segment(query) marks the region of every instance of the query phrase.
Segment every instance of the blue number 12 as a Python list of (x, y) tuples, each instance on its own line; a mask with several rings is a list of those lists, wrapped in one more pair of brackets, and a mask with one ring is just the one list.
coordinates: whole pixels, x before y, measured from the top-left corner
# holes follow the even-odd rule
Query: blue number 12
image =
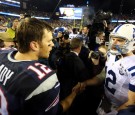
[(115, 73), (111, 70), (109, 70), (108, 73), (110, 75), (112, 75), (112, 79), (110, 78), (106, 78), (105, 86), (113, 95), (115, 93), (116, 89), (108, 87), (109, 82), (115, 85), (116, 83), (116, 77)]

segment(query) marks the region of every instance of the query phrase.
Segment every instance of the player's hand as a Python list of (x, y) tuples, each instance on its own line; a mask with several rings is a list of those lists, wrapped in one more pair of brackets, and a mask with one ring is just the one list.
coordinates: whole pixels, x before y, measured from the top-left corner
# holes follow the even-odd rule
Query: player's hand
[(80, 90), (83, 91), (85, 90), (86, 86), (87, 86), (85, 81), (80, 83), (82, 84), (81, 85)]
[(81, 86), (81, 83), (79, 82), (72, 88), (72, 92), (75, 92), (77, 94), (82, 92), (83, 90)]
[(77, 84), (72, 88), (72, 92), (76, 92), (74, 93), (78, 94), (84, 91), (85, 89), (85, 84), (78, 82), (78, 84)]

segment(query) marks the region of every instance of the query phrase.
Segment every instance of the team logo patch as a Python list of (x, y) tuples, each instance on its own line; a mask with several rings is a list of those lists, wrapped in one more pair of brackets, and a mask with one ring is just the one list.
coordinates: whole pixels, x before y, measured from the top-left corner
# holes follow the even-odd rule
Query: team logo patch
[(127, 73), (123, 66), (120, 64), (119, 73), (121, 75), (127, 75)]

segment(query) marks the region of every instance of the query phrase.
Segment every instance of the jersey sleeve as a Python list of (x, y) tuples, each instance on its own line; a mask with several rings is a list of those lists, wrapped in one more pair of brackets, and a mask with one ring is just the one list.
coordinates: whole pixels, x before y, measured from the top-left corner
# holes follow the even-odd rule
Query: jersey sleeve
[[(24, 113), (22, 114), (40, 115), (38, 114), (43, 115), (54, 115), (52, 114), (57, 113), (59, 105), (59, 88), (57, 86), (58, 84), (55, 85), (55, 86), (48, 90), (44, 91), (41, 93), (35, 95), (30, 98), (25, 99), (24, 109), (23, 111)], [(36, 90), (37, 90), (38, 93), (41, 90), (39, 86)], [(48, 86), (43, 86), (46, 87)], [(42, 90), (44, 90), (43, 88)]]
[(129, 68), (128, 71), (130, 75), (130, 79), (129, 90), (133, 91), (134, 93), (135, 91), (135, 66), (133, 66)]

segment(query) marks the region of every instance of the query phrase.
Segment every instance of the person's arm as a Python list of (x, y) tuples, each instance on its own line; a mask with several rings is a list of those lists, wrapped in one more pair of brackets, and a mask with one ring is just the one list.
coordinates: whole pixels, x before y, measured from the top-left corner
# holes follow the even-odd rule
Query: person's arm
[(134, 92), (130, 90), (128, 92), (128, 101), (124, 103), (124, 104), (117, 108), (117, 111), (124, 109), (125, 109), (129, 106), (135, 104), (135, 92)]
[(62, 104), (63, 112), (67, 111), (70, 107), (77, 94), (80, 92), (80, 83), (78, 83), (78, 84), (74, 86), (72, 91), (70, 95), (65, 98), (65, 99), (60, 102), (61, 106)]
[(105, 68), (104, 68), (101, 73), (97, 75), (91, 79), (89, 79), (81, 83), (81, 87), (84, 87), (94, 85), (98, 85), (102, 83), (103, 83), (103, 82), (105, 79)]

